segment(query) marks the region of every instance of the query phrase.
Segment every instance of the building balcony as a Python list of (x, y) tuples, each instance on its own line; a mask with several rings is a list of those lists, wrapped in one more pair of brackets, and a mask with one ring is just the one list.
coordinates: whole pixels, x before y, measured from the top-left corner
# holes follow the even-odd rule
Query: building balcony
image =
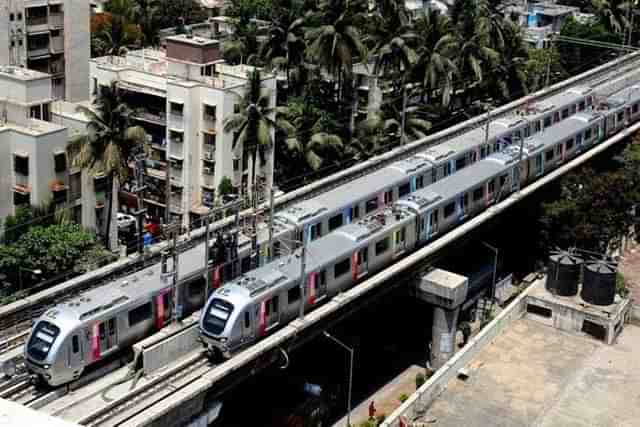
[(203, 173), (202, 180), (202, 186), (207, 189), (214, 190), (215, 190), (214, 175), (212, 174), (207, 174)]
[(53, 75), (59, 74), (63, 74), (65, 71), (65, 66), (64, 61), (60, 60), (61, 61), (51, 61), (49, 69), (49, 73)]
[(203, 117), (203, 131), (215, 134), (216, 130), (216, 121), (215, 116), (207, 115), (205, 114)]
[(44, 46), (40, 46), (34, 47), (29, 48), (27, 54), (29, 59), (33, 59), (48, 56), (50, 56), (49, 48), (48, 44)]
[(36, 17), (31, 17), (26, 19), (26, 30), (28, 34), (35, 33), (43, 33), (49, 31), (49, 25), (48, 21), (47, 16), (38, 16)]
[(51, 40), (49, 47), (51, 53), (62, 53), (64, 50), (64, 41), (63, 37), (52, 37)]
[(137, 120), (138, 120), (158, 125), (165, 126), (167, 118), (166, 112), (162, 110), (157, 110), (143, 109), (139, 111), (136, 111), (132, 117)]
[(58, 29), (63, 27), (64, 25), (64, 16), (61, 12), (56, 14), (50, 14), (48, 19), (49, 27), (53, 29)]

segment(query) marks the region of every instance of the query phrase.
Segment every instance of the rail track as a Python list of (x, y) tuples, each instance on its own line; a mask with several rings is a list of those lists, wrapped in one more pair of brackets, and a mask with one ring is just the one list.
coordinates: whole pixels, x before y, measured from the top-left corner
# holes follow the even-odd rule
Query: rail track
[[(637, 64), (640, 60), (640, 52), (636, 52), (554, 85), (546, 89), (516, 100), (493, 111), (488, 119), (486, 115), (473, 118), (465, 122), (383, 154), (279, 197), (274, 203), (275, 208), (282, 209), (330, 190), (346, 182), (363, 176), (439, 143), (485, 124), (487, 120), (493, 120), (513, 113), (527, 103), (542, 100), (574, 86), (588, 84), (595, 87), (631, 71), (637, 71)], [(28, 297), (23, 301), (0, 307), (0, 340), (29, 331), (32, 319), (37, 317), (52, 305), (62, 302), (83, 291), (103, 285), (153, 264), (157, 263), (167, 244), (163, 242), (153, 248), (150, 255), (134, 260), (120, 261), (117, 266), (104, 267), (97, 272), (75, 278), (56, 287)], [(181, 244), (185, 247), (194, 246), (204, 239), (204, 228), (200, 228), (181, 238)], [(212, 229), (226, 231), (234, 226), (234, 218), (225, 218), (212, 225)], [(241, 219), (246, 219), (253, 211), (248, 210), (241, 212)], [(268, 213), (268, 207), (260, 207)]]

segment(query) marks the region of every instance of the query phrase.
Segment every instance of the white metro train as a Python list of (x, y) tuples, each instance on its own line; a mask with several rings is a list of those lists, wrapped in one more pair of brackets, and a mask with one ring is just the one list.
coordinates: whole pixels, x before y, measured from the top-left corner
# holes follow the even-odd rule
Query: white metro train
[[(485, 144), (484, 130), (468, 132), (419, 154), (336, 188), (313, 199), (277, 213), (274, 234), (276, 252), (279, 241), (309, 239), (307, 305), (312, 306), (324, 298), (350, 286), (361, 277), (384, 267), (403, 253), (447, 230), (493, 201), (500, 191), (510, 191), (507, 184), (518, 180), (513, 141), (524, 136), (522, 183), (526, 183), (637, 118), (640, 92), (634, 85), (611, 97), (595, 112), (590, 111), (595, 99), (589, 89), (576, 89), (557, 95), (552, 103), (538, 104), (533, 114), (494, 121), (489, 125), (489, 144)], [(67, 383), (80, 376), (85, 369), (161, 328), (172, 315), (173, 291), (157, 265), (106, 286), (89, 291), (74, 299), (47, 310), (35, 323), (25, 347), (25, 360), (28, 368), (53, 386)], [(214, 288), (228, 281), (209, 301), (201, 321), (202, 335), (209, 349), (218, 349), (226, 355), (256, 340), (274, 326), (288, 322), (296, 312), (296, 285), (299, 267), (297, 257), (287, 257), (265, 265), (265, 253), (260, 249), (259, 269), (250, 271), (251, 242), (247, 236), (239, 235), (233, 251), (212, 251), (216, 264), (213, 275)], [(204, 304), (204, 243), (180, 255), (181, 312), (193, 311)], [(267, 240), (266, 224), (259, 227), (259, 250)]]
[[(591, 111), (580, 113), (468, 166), (457, 173), (439, 180), (396, 201), (393, 205), (361, 218), (307, 244), (307, 260), (304, 275), (304, 295), (300, 287), (301, 261), (297, 255), (286, 256), (247, 273), (216, 290), (202, 310), (199, 326), (203, 343), (210, 353), (230, 357), (239, 350), (250, 345), (273, 329), (286, 324), (296, 317), (303, 302), (307, 311), (323, 300), (353, 286), (363, 278), (384, 269), (400, 257), (433, 240), (517, 189), (535, 180), (639, 118), (640, 88), (635, 86), (617, 93)], [(352, 197), (359, 198), (357, 191)], [(302, 301), (301, 295), (309, 296)]]

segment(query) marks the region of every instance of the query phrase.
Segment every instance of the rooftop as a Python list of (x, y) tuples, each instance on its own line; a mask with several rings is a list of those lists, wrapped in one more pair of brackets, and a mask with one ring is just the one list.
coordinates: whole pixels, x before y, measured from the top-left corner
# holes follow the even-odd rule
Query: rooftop
[(601, 426), (634, 426), (640, 416), (640, 406), (636, 404), (640, 382), (640, 359), (634, 356), (640, 351), (640, 327), (633, 324), (626, 325), (614, 346), (609, 346), (589, 338), (572, 335), (525, 318), (517, 320), (479, 353), (468, 367), (469, 377), (465, 382), (455, 378), (448, 383), (446, 390), (433, 403), (421, 420), (442, 427), (505, 425), (512, 426), (574, 427)]
[(23, 81), (44, 79), (52, 77), (48, 74), (37, 71), (16, 66), (9, 66), (0, 66), (0, 76)]
[(4, 131), (13, 131), (27, 135), (36, 137), (38, 136), (61, 131), (66, 131), (66, 127), (50, 122), (34, 119), (28, 119), (28, 123), (26, 125), (22, 125), (10, 122), (4, 124), (0, 123), (0, 133)]

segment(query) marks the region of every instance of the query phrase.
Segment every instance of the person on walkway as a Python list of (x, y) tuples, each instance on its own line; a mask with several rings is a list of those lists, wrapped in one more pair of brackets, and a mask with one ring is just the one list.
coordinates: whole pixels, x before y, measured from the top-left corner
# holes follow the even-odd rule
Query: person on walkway
[(368, 411), (369, 413), (369, 418), (370, 420), (375, 419), (376, 410), (375, 405), (373, 399), (370, 403)]

